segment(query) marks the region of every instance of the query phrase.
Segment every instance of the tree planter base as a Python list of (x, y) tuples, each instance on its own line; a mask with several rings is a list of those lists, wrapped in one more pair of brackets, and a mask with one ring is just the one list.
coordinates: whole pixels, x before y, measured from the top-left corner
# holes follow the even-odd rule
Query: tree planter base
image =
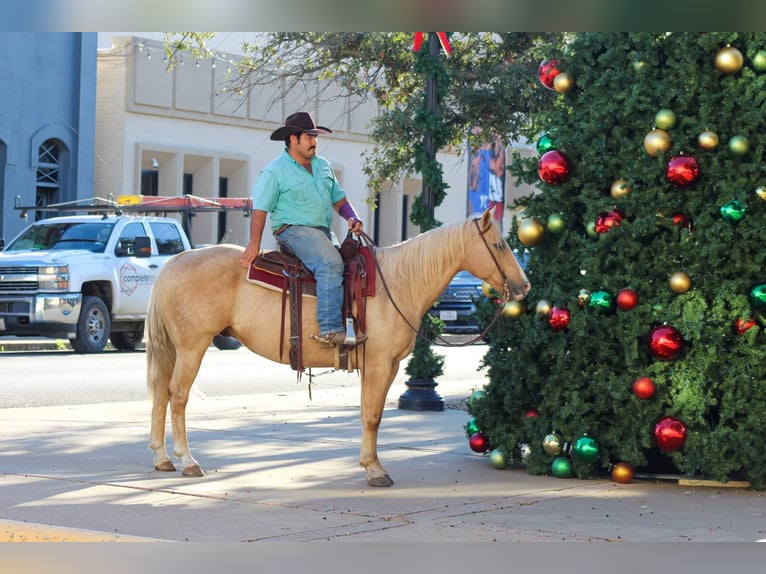
[(444, 411), (444, 399), (435, 391), (435, 387), (439, 384), (433, 380), (415, 379), (411, 379), (405, 382), (408, 388), (399, 398), (398, 404), (398, 408), (404, 410), (427, 411)]

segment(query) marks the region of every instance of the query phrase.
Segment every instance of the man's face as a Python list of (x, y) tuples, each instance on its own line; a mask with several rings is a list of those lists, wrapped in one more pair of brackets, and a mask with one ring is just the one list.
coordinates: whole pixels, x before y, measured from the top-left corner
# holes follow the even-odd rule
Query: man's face
[(296, 152), (302, 156), (308, 158), (312, 157), (316, 155), (317, 141), (317, 136), (306, 133), (302, 133), (300, 134), (296, 134), (295, 147)]

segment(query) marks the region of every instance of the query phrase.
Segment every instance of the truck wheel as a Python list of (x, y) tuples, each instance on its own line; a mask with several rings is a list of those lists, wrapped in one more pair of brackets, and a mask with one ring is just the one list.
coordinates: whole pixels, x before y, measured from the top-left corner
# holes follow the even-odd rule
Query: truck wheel
[(237, 338), (221, 335), (220, 334), (213, 337), (213, 345), (220, 350), (238, 350), (241, 346), (241, 342), (236, 339)]
[(109, 338), (112, 344), (116, 349), (130, 351), (135, 350), (138, 345), (142, 342), (144, 334), (143, 330), (137, 331), (127, 331), (110, 333)]
[(110, 317), (107, 307), (100, 298), (93, 296), (84, 296), (80, 315), (76, 329), (76, 338), (70, 340), (70, 344), (76, 352), (85, 354), (90, 353), (100, 353), (106, 345), (110, 328)]

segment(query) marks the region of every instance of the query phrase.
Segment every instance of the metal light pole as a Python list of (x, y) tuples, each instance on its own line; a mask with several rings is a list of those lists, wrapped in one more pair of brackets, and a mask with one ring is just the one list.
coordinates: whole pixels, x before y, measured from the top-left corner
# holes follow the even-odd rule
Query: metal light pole
[[(404, 410), (431, 411), (444, 411), (444, 399), (434, 390), (438, 384), (433, 378), (425, 379), (412, 378), (405, 382), (407, 389), (399, 398), (398, 408)], [(426, 81), (425, 108), (427, 116), (435, 115), (438, 111), (437, 86), (436, 74), (430, 73)], [(427, 210), (430, 220), (433, 221), (435, 210), (433, 191), (424, 177), (421, 196), (421, 200)], [(430, 131), (426, 131), (424, 135), (424, 144), (429, 163), (436, 158), (436, 144)], [(427, 46), (430, 57), (436, 61), (439, 57), (440, 43), (436, 33), (429, 33)]]

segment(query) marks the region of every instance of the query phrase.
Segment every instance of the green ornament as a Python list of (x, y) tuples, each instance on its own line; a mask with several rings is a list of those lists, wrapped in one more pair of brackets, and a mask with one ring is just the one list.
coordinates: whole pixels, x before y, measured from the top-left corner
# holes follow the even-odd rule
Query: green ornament
[(465, 426), (466, 435), (470, 438), (470, 436), (480, 431), (476, 422), (475, 417), (472, 417)]
[(544, 134), (537, 142), (537, 148), (538, 154), (542, 155), (547, 152), (556, 149), (556, 146), (553, 141), (548, 134)]
[(584, 462), (589, 464), (596, 461), (599, 456), (599, 447), (598, 443), (594, 438), (584, 435), (576, 440), (572, 448), (572, 452), (575, 457)]
[(566, 226), (566, 221), (562, 214), (554, 213), (549, 215), (546, 225), (547, 229), (552, 233), (557, 234), (563, 232)]
[(753, 307), (762, 310), (766, 310), (766, 284), (754, 286), (750, 293), (750, 301)]
[(473, 391), (468, 400), (469, 404), (482, 399), (486, 397), (486, 392), (483, 390), (480, 389)]
[(562, 478), (566, 478), (572, 476), (572, 468), (571, 461), (566, 457), (558, 457), (553, 460), (551, 467), (552, 474), (557, 477)]
[(722, 218), (727, 221), (735, 223), (740, 221), (744, 216), (746, 209), (744, 205), (739, 200), (732, 200), (721, 206), (720, 211)]
[(491, 451), (489, 457), (490, 464), (496, 469), (504, 469), (508, 463), (507, 459), (505, 455), (501, 450), (496, 448)]
[(591, 293), (588, 303), (589, 308), (599, 313), (607, 313), (613, 310), (614, 306), (614, 301), (612, 295), (605, 291), (596, 291)]
[(562, 440), (560, 436), (554, 432), (550, 434), (546, 435), (543, 441), (543, 448), (547, 454), (552, 455), (556, 455), (560, 453), (562, 445)]

